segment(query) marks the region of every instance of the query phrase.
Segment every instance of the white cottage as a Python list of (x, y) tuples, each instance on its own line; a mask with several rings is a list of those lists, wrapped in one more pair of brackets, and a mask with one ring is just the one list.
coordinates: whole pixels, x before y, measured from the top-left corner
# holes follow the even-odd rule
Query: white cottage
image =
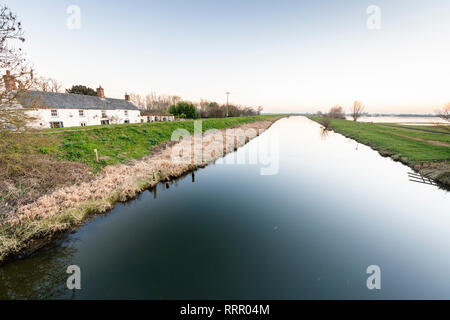
[(140, 110), (130, 101), (130, 97), (127, 93), (124, 100), (120, 99), (105, 98), (104, 93), (104, 89), (100, 86), (97, 90), (97, 96), (91, 96), (75, 94), (43, 92), (37, 91), (29, 91), (24, 94), (17, 100), (30, 116), (36, 119), (30, 126), (37, 128), (53, 128), (100, 125), (131, 123), (141, 123)]
[(170, 122), (175, 120), (174, 116), (172, 115), (153, 114), (146, 114), (142, 115), (142, 117), (144, 122), (164, 122), (168, 121)]

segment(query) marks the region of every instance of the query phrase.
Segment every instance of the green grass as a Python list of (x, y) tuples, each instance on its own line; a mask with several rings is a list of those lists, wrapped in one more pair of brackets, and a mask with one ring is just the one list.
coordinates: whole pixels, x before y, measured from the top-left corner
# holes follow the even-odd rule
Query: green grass
[(417, 130), (416, 128), (409, 128), (405, 126), (400, 128), (401, 127), (396, 127), (388, 126), (384, 125), (374, 124), (374, 128), (379, 131), (390, 134), (394, 134), (411, 137), (411, 138), (426, 139), (424, 140), (443, 142), (450, 144), (450, 134), (446, 134), (442, 132), (435, 131), (433, 132), (421, 130)]
[[(139, 159), (149, 154), (151, 148), (160, 144), (171, 140), (172, 133), (177, 129), (186, 129), (192, 134), (194, 131), (194, 121), (190, 121), (131, 124), (88, 127), (58, 129), (44, 132), (44, 134), (58, 135), (59, 145), (50, 148), (46, 147), (40, 149), (40, 152), (57, 156), (60, 160), (65, 160), (86, 163), (97, 170), (107, 165), (125, 163), (131, 159)], [(273, 118), (274, 116), (264, 115), (262, 116), (239, 117), (231, 118), (202, 119), (202, 130), (226, 128), (241, 124)], [(97, 164), (93, 150), (97, 148), (100, 160)]]
[[(436, 133), (426, 132), (410, 129), (405, 126), (401, 128), (391, 127), (381, 124), (356, 122), (339, 119), (331, 119), (331, 128), (335, 131), (376, 149), (388, 152), (389, 154), (404, 158), (409, 162), (420, 162), (450, 160), (450, 147), (446, 146), (439, 146), (423, 141), (418, 141), (413, 139), (420, 139), (450, 144), (450, 135), (442, 133)], [(315, 116), (309, 117), (315, 121), (320, 122), (322, 118)]]
[(450, 135), (450, 125), (445, 125), (447, 126), (441, 125), (408, 125), (392, 123), (380, 123), (378, 124), (393, 127), (402, 128), (410, 130), (414, 130), (426, 132), (437, 133), (441, 133), (445, 134)]

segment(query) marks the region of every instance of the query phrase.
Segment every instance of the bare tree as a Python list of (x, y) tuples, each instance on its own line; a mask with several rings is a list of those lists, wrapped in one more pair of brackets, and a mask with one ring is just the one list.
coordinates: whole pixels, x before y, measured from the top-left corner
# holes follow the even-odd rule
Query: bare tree
[(262, 112), (264, 108), (262, 106), (258, 106), (257, 109), (257, 114), (260, 115), (261, 115)]
[(436, 112), (439, 118), (440, 118), (446, 121), (446, 122), (450, 122), (450, 103), (447, 103), (441, 110), (437, 110)]
[(325, 114), (320, 120), (320, 124), (321, 123), (323, 127), (322, 129), (325, 130), (331, 130), (331, 120), (329, 116), (327, 115), (329, 114)]
[(351, 111), (351, 115), (353, 119), (353, 121), (357, 121), (362, 115), (362, 112), (363, 114), (365, 108), (361, 101), (355, 101), (353, 104)]
[(140, 109), (142, 110), (146, 108), (146, 103), (145, 99), (142, 95), (134, 93), (130, 94), (130, 101)]
[(225, 117), (226, 113), (226, 111), (224, 107), (219, 105), (217, 102), (213, 102), (206, 100), (202, 99), (197, 105), (199, 106), (199, 113), (200, 117), (205, 118), (220, 118)]
[(58, 81), (56, 79), (43, 77), (36, 77), (33, 85), (33, 89), (35, 89), (39, 91), (48, 92), (52, 92), (57, 93), (62, 92), (62, 84)]
[[(22, 106), (19, 100), (33, 84), (33, 72), (26, 62), (21, 47), (24, 41), (22, 26), (17, 17), (6, 5), (0, 5), (0, 220), (12, 203), (23, 201), (22, 199), (33, 193), (32, 189), (42, 189), (34, 187), (32, 183), (26, 183), (23, 178), (34, 176), (32, 181), (38, 181), (46, 179), (34, 175), (43, 162), (41, 157), (34, 157), (35, 149), (41, 136), (25, 132), (28, 123), (33, 120)], [(26, 192), (22, 190), (31, 190)]]
[(17, 106), (17, 98), (33, 85), (33, 72), (24, 59), (22, 50), (20, 46), (25, 40), (23, 34), (22, 26), (17, 17), (9, 8), (4, 5), (0, 5), (0, 72), (3, 76), (3, 81), (0, 86), (0, 130), (4, 133), (10, 132), (12, 128), (16, 129), (23, 128), (30, 119), (25, 113), (23, 109)]
[[(187, 102), (196, 106), (198, 110), (200, 117), (205, 118), (218, 118), (226, 116), (226, 111), (228, 108), (228, 116), (251, 116), (260, 114), (263, 109), (261, 106), (255, 109), (247, 106), (229, 105), (227, 106), (218, 104), (217, 102), (205, 100), (195, 103), (183, 100), (183, 102)], [(170, 106), (175, 106), (182, 101), (182, 97), (175, 95), (160, 95), (153, 92), (145, 96), (135, 93), (130, 95), (130, 100), (143, 111), (144, 114), (153, 114), (157, 113), (162, 114), (168, 114)]]
[(130, 100), (137, 106), (142, 110), (148, 113), (154, 113), (168, 114), (168, 108), (172, 105), (174, 105), (181, 101), (181, 97), (176, 95), (159, 95), (153, 92), (144, 96), (140, 94), (134, 93), (130, 94)]
[(148, 94), (147, 94), (145, 99), (146, 101), (146, 110), (152, 113), (164, 113), (168, 111), (168, 109), (171, 105), (175, 105), (182, 100), (180, 96), (174, 95), (159, 95), (153, 92)]
[(57, 80), (53, 78), (48, 78), (49, 84), (50, 84), (50, 88), (51, 92), (60, 93), (62, 90), (62, 83)]

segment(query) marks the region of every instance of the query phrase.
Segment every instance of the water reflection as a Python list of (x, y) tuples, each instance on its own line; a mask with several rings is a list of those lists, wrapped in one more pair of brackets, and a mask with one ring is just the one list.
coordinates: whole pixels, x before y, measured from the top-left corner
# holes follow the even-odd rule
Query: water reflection
[[(408, 167), (381, 156), (369, 147), (360, 144), (355, 151), (355, 142), (331, 131), (323, 140), (320, 126), (304, 117), (292, 117), (275, 123), (265, 134), (273, 132), (280, 136), (280, 170), (277, 175), (261, 177), (259, 167), (252, 165), (210, 165), (168, 186), (177, 185), (176, 190), (163, 184), (143, 193), (134, 201), (117, 206), (110, 214), (96, 218), (67, 239), (59, 246), (45, 250), (30, 258), (13, 262), (0, 268), (0, 296), (7, 298), (37, 298), (118, 299), (373, 299), (450, 298), (450, 235), (449, 193), (429, 185), (409, 182)], [(67, 265), (79, 265), (82, 273), (82, 290), (74, 292), (65, 289)], [(373, 264), (380, 266), (382, 274), (382, 291), (366, 290), (367, 267)], [(237, 152), (247, 153), (258, 137)]]
[(195, 171), (190, 172), (192, 173), (187, 173), (176, 179), (174, 179), (170, 181), (160, 183), (149, 189), (149, 190), (153, 195), (153, 199), (157, 199), (158, 197), (158, 188), (170, 189), (172, 185), (176, 187), (180, 186), (179, 185), (179, 182), (183, 180), (189, 176), (190, 174), (191, 178), (191, 182), (195, 184)]
[(413, 172), (408, 172), (408, 175), (409, 181), (419, 183), (426, 184), (434, 186), (438, 186), (438, 184), (432, 180), (423, 176), (419, 173)]
[[(76, 246), (68, 243), (62, 244), (60, 242), (49, 248), (42, 250), (33, 257), (9, 262), (0, 268), (0, 299), (35, 299), (76, 298), (76, 292), (68, 290), (66, 286), (66, 281), (68, 276), (66, 273), (67, 267), (72, 264), (73, 258), (77, 250)], [(76, 239), (71, 240), (76, 242)]]
[(320, 130), (320, 136), (322, 140), (326, 140), (329, 135), (329, 134), (331, 130), (323, 126), (322, 126)]

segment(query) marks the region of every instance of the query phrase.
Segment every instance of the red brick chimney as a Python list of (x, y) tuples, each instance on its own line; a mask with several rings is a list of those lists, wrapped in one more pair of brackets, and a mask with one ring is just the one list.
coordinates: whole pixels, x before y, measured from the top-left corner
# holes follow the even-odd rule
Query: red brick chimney
[(126, 93), (125, 94), (125, 99), (126, 101), (130, 101), (130, 95)]
[(12, 77), (9, 70), (7, 70), (6, 73), (7, 74), (3, 76), (3, 78), (5, 85), (6, 91), (8, 91), (8, 92), (13, 90), (17, 90), (16, 82), (15, 81), (14, 77)]
[(101, 84), (98, 89), (97, 87), (97, 96), (104, 99), (105, 98), (104, 91), (104, 90), (101, 86)]

